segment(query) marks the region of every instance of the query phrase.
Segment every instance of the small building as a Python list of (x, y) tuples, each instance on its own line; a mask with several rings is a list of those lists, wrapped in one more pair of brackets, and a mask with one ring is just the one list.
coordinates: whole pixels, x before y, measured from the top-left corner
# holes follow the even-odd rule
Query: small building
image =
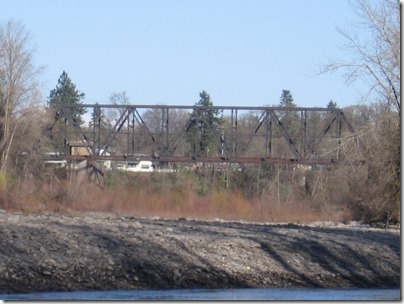
[[(70, 155), (75, 156), (87, 156), (92, 155), (86, 146), (86, 144), (82, 141), (71, 141), (67, 143), (70, 149)], [(91, 149), (92, 147), (92, 143), (90, 142), (88, 142), (87, 146)]]

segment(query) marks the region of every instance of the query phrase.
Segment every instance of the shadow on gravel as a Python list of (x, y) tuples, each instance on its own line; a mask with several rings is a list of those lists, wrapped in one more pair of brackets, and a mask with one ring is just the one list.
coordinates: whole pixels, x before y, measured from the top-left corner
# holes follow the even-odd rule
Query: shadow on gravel
[[(292, 283), (292, 287), (346, 287), (371, 288), (398, 287), (400, 283), (400, 235), (374, 231), (370, 233), (366, 231), (290, 225), (267, 225), (194, 221), (162, 220), (138, 220), (129, 223), (138, 222), (146, 228), (120, 227), (107, 228), (94, 225), (52, 223), (46, 230), (28, 226), (23, 236), (17, 236), (37, 245), (26, 252), (17, 252), (12, 250), (9, 239), (0, 239), (0, 255), (14, 258), (12, 252), (25, 263), (10, 259), (7, 272), (0, 281), (0, 291), (28, 292), (33, 291), (147, 289), (204, 288), (230, 288), (257, 287), (245, 277), (233, 274), (227, 269), (218, 267), (174, 236), (179, 235), (191, 237), (214, 236), (212, 242), (228, 242), (237, 238), (258, 244), (254, 250), (262, 250), (267, 258), (272, 259), (284, 269), (285, 273), (256, 274), (266, 276)], [(312, 274), (307, 274), (293, 259), (294, 255), (300, 256), (304, 262), (315, 265), (331, 275), (321, 278)], [(372, 250), (377, 247), (389, 249), (385, 256)], [(356, 250), (363, 244), (370, 247), (368, 251)], [(385, 273), (386, 267), (390, 269), (390, 273)]]
[[(334, 247), (330, 248), (322, 243), (315, 241), (309, 241), (297, 238), (292, 240), (288, 240), (293, 251), (305, 257), (305, 260), (318, 265), (324, 270), (336, 276), (330, 276), (321, 279), (308, 276), (300, 270), (290, 265), (284, 257), (277, 253), (275, 248), (269, 244), (262, 242), (260, 243), (264, 251), (273, 259), (277, 260), (281, 265), (309, 287), (327, 287), (328, 284), (335, 285), (335, 282), (327, 282), (327, 280), (341, 280), (342, 287), (369, 288), (376, 287), (380, 288), (387, 287), (399, 287), (399, 276), (391, 277), (386, 277), (382, 269), (373, 266), (373, 263), (364, 255), (359, 254), (347, 246), (343, 245), (341, 250), (336, 251)], [(368, 275), (360, 274), (365, 269)], [(252, 239), (258, 242), (260, 240)], [(393, 281), (398, 278), (396, 282)]]
[[(132, 235), (124, 232), (120, 234), (110, 228), (97, 229), (89, 225), (83, 224), (65, 224), (55, 223), (59, 229), (74, 239), (76, 235), (85, 242), (79, 245), (84, 249), (79, 249), (74, 256), (64, 257), (69, 265), (62, 270), (56, 267), (53, 271), (49, 269), (50, 275), (45, 277), (42, 273), (49, 270), (41, 267), (32, 270), (37, 273), (37, 280), (33, 280), (32, 289), (36, 291), (63, 290), (99, 290), (134, 289), (164, 289), (187, 288), (209, 288), (250, 287), (247, 283), (232, 276), (226, 271), (211, 264), (208, 259), (203, 258), (187, 248), (182, 241), (167, 238), (167, 242), (174, 243), (169, 251), (164, 246), (164, 239), (156, 240), (146, 234), (156, 234), (161, 236), (160, 230), (165, 228), (164, 222), (158, 230), (154, 225), (145, 231), (144, 235)], [(69, 243), (62, 244), (62, 240), (50, 229), (46, 234), (42, 244), (48, 252), (66, 252), (71, 247)], [(86, 251), (87, 247), (96, 247), (99, 253), (94, 253), (90, 250)], [(193, 261), (183, 259), (184, 254), (194, 257)], [(19, 284), (15, 284), (16, 290)], [(47, 244), (52, 244), (51, 248)]]
[[(297, 285), (302, 285), (308, 287), (326, 287), (331, 286), (363, 288), (383, 288), (400, 286), (400, 235), (383, 232), (340, 228), (313, 227), (294, 225), (266, 225), (193, 221), (194, 227), (193, 232), (201, 234), (207, 233), (224, 237), (240, 237), (258, 243), (270, 259), (274, 260), (293, 276), (287, 279)], [(307, 275), (301, 267), (296, 267), (288, 260), (294, 258), (289, 254), (297, 254), (303, 257), (304, 261), (319, 265), (325, 272), (331, 274), (327, 276)], [(293, 236), (282, 234), (276, 231), (280, 230), (296, 230)], [(378, 253), (374, 252), (374, 249), (384, 248), (391, 253), (384, 255), (379, 249)], [(362, 246), (369, 246), (369, 250), (363, 250)], [(288, 257), (281, 254), (285, 252), (289, 253)], [(251, 237), (257, 234), (261, 237)], [(309, 241), (308, 235), (312, 236)], [(187, 233), (184, 228), (183, 233)]]
[[(107, 236), (101, 233), (96, 233), (102, 242), (107, 237), (112, 244), (119, 243), (119, 246), (108, 246), (108, 254), (113, 260), (115, 264), (114, 268), (116, 277), (120, 276), (119, 269), (128, 274), (124, 277), (136, 288), (149, 289), (201, 288), (249, 287), (248, 286), (234, 278), (225, 271), (213, 266), (209, 261), (196, 255), (186, 247), (183, 243), (178, 240), (171, 239), (169, 242), (175, 242), (175, 250), (167, 250), (164, 246), (157, 242), (144, 238), (139, 238), (139, 242), (129, 242), (123, 239), (112, 236)], [(192, 255), (196, 258), (196, 262), (192, 262), (183, 258), (184, 255)], [(127, 248), (122, 256), (122, 248)], [(144, 246), (141, 244), (148, 243)]]
[[(260, 234), (265, 229), (266, 236), (261, 238), (253, 237), (246, 237), (250, 240), (259, 243), (268, 256), (278, 262), (288, 271), (294, 274), (296, 280), (302, 282), (309, 287), (326, 287), (330, 282), (332, 286), (338, 285), (338, 281), (342, 280), (341, 287), (370, 288), (400, 287), (400, 234), (388, 234), (376, 231), (369, 232), (365, 230), (353, 230), (340, 228), (336, 229), (330, 228), (301, 226), (290, 224), (288, 225), (276, 225), (266, 226), (254, 225), (243, 228), (248, 236), (253, 233)], [(308, 275), (303, 271), (291, 265), (288, 261), (280, 252), (296, 253), (304, 257), (305, 261), (317, 264), (324, 270), (334, 275), (320, 280)], [(384, 248), (394, 253), (386, 256), (377, 255), (371, 250), (376, 247)], [(295, 229), (299, 232), (292, 236), (277, 233), (277, 229)], [(360, 247), (368, 245), (372, 245), (368, 251), (362, 251)], [(308, 240), (306, 235), (315, 234), (314, 240)], [(347, 242), (334, 240), (343, 236)], [(233, 224), (227, 227), (236, 228)]]

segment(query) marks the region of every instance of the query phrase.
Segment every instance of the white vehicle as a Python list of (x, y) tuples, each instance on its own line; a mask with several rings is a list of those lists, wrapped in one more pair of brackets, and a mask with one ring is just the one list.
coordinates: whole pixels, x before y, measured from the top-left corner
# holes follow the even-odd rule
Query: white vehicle
[(154, 170), (153, 163), (150, 161), (128, 161), (126, 171), (133, 172), (154, 172)]

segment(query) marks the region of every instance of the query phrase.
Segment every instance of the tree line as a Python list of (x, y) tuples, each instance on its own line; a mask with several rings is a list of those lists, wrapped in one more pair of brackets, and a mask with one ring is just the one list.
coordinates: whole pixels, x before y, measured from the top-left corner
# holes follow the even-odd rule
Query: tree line
[[(337, 29), (345, 38), (349, 55), (341, 60), (337, 59), (322, 66), (321, 74), (343, 69), (348, 84), (357, 81), (368, 83), (369, 91), (364, 94), (365, 102), (345, 108), (344, 112), (353, 124), (365, 146), (361, 156), (367, 160), (366, 168), (339, 168), (332, 172), (328, 169), (306, 172), (300, 177), (297, 171), (284, 171), (280, 166), (270, 165), (251, 166), (240, 173), (234, 173), (214, 178), (222, 178), (224, 187), (232, 190), (243, 189), (246, 196), (255, 197), (275, 196), (281, 201), (286, 201), (294, 196), (298, 199), (304, 197), (309, 199), (338, 201), (349, 207), (362, 219), (368, 221), (398, 222), (400, 218), (401, 172), (401, 98), (400, 75), (401, 66), (400, 41), (400, 6), (397, 0), (382, 0), (376, 1), (356, 0), (354, 8), (363, 25), (347, 30)], [(0, 26), (0, 190), (4, 192), (13, 187), (22, 175), (31, 177), (40, 172), (40, 164), (20, 161), (28, 158), (23, 154), (33, 149), (33, 144), (43, 133), (43, 125), (38, 123), (55, 119), (51, 110), (52, 105), (64, 103), (80, 104), (85, 96), (76, 86), (64, 70), (61, 75), (55, 88), (50, 91), (45, 108), (39, 89), (38, 77), (42, 71), (33, 64), (33, 50), (30, 46), (30, 38), (27, 30), (21, 23), (10, 21)], [(174, 114), (180, 128), (185, 117), (191, 115), (191, 122), (185, 144), (192, 154), (205, 155), (214, 149), (212, 133), (207, 126), (206, 121), (217, 126), (228, 123), (216, 110), (212, 109), (204, 112), (203, 116), (180, 112)], [(281, 121), (292, 137), (298, 130), (293, 112), (284, 112)], [(279, 102), (279, 106), (296, 107), (290, 90), (283, 90)], [(124, 91), (110, 95), (110, 102), (117, 104), (128, 104), (128, 97)], [(212, 98), (206, 91), (202, 91), (196, 104), (209, 107), (213, 105)], [(106, 129), (121, 114), (115, 110), (103, 114)], [(247, 113), (239, 123), (247, 129), (257, 118), (256, 113)], [(161, 127), (158, 115), (152, 111), (143, 116), (157, 129)], [(83, 126), (84, 109), (77, 108), (73, 118)], [(347, 147), (346, 153), (359, 153), (349, 150), (349, 137), (341, 143)], [(208, 187), (209, 179), (203, 175), (200, 180), (206, 186), (204, 192)], [(331, 100), (326, 107), (337, 107), (336, 102)], [(370, 35), (358, 35), (364, 29)], [(311, 117), (314, 126), (319, 119)], [(63, 142), (49, 144), (63, 146)], [(3, 205), (8, 195), (2, 198)]]

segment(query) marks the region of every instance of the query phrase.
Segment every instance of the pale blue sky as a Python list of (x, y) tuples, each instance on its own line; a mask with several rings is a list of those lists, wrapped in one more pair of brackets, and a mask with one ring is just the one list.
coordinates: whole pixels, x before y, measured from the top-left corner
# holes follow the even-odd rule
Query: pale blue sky
[(85, 103), (108, 103), (111, 93), (126, 90), (132, 104), (194, 105), (199, 99), (199, 92), (205, 90), (210, 94), (215, 105), (258, 106), (278, 104), (282, 89), (290, 90), (298, 106), (326, 106), (331, 98), (341, 107), (356, 104), (360, 98), (361, 88), (345, 85), (342, 73), (314, 76), (318, 66), (332, 59), (343, 57), (345, 53), (341, 48), (345, 39), (336, 31), (337, 26), (345, 26), (356, 18), (349, 0), (276, 0), (75, 0), (0, 0), (0, 19), (3, 23), (11, 19), (22, 23), (30, 33), (32, 45), (36, 48), (34, 57), (36, 65), (45, 67), (40, 76), (44, 100), (55, 86), (60, 75), (64, 69), (80, 91), (86, 94)]

